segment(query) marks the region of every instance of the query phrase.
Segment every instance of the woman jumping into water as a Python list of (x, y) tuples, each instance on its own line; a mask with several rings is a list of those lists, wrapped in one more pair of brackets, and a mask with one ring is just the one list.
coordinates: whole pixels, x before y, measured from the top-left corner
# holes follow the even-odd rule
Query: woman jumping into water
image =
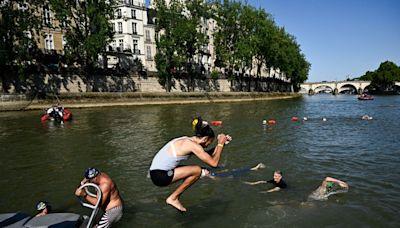
[(219, 134), (217, 138), (218, 143), (213, 152), (210, 156), (204, 149), (212, 143), (215, 137), (215, 134), (207, 122), (199, 117), (193, 120), (192, 125), (195, 130), (195, 135), (191, 137), (185, 136), (173, 139), (165, 145), (161, 149), (155, 156), (150, 167), (150, 176), (153, 183), (159, 187), (167, 186), (180, 180), (184, 182), (166, 199), (166, 203), (174, 207), (183, 213), (188, 210), (183, 206), (179, 200), (180, 195), (188, 188), (196, 182), (200, 177), (202, 173), (202, 167), (195, 165), (183, 166), (179, 166), (180, 161), (187, 160), (194, 153), (198, 158), (211, 167), (217, 167), (220, 160), (222, 151), (226, 142), (233, 140), (229, 135)]

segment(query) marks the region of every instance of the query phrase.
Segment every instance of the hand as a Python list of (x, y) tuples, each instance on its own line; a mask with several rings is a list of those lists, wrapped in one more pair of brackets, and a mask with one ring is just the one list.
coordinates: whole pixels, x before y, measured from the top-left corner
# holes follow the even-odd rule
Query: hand
[(81, 186), (86, 183), (88, 183), (88, 179), (85, 178), (80, 182)]
[(227, 136), (224, 134), (220, 134), (217, 136), (218, 144), (225, 144), (225, 143), (227, 140)]
[(348, 188), (348, 184), (344, 182), (340, 182), (339, 185), (344, 188)]
[(231, 140), (232, 142), (232, 137), (230, 135), (226, 135), (226, 139), (227, 139), (225, 143), (225, 144), (229, 144), (230, 142)]
[(86, 194), (86, 192), (82, 189), (77, 189), (75, 193), (76, 196), (80, 197), (81, 196), (85, 196)]

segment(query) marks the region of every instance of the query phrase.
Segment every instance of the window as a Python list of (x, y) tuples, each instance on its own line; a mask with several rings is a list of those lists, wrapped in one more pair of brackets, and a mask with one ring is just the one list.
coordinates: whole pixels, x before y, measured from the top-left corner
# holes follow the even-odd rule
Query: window
[(116, 14), (117, 12), (117, 18), (121, 18), (122, 16), (122, 14), (121, 9), (117, 9)]
[(65, 48), (67, 44), (67, 40), (65, 36), (63, 34), (62, 36), (62, 42), (63, 48)]
[(150, 35), (150, 31), (148, 30), (146, 30), (145, 33), (145, 37), (146, 41), (151, 41)]
[(123, 39), (119, 39), (119, 46), (122, 52), (123, 48), (124, 40)]
[(132, 9), (131, 12), (131, 17), (134, 19), (136, 19), (136, 10)]
[(132, 32), (133, 34), (137, 34), (137, 23), (132, 23)]
[(43, 8), (43, 23), (46, 25), (51, 25), (51, 12), (49, 6), (50, 5), (45, 5)]
[(115, 32), (115, 25), (116, 24), (112, 23), (112, 32)]
[(138, 49), (138, 40), (134, 39), (133, 40), (133, 53), (140, 53)]
[(122, 22), (118, 22), (118, 33), (122, 34), (120, 33), (124, 32), (122, 30)]
[(28, 10), (28, 3), (27, 5), (26, 1), (21, 2), (23, 3), (19, 3), (19, 5), (18, 5), (20, 10), (24, 11)]
[(53, 50), (54, 48), (53, 35), (48, 33), (45, 33), (44, 37), (45, 47), (46, 50)]
[(146, 59), (151, 60), (152, 59), (151, 50), (151, 46), (147, 46), (146, 49)]
[(61, 22), (61, 27), (64, 28), (66, 28), (68, 25), (67, 17), (64, 17), (62, 18), (60, 24)]

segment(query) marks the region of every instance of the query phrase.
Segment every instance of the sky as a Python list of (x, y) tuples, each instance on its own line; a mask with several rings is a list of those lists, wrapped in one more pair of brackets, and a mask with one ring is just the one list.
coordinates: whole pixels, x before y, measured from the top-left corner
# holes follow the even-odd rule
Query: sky
[(278, 26), (284, 27), (287, 32), (295, 36), (305, 57), (311, 66), (307, 82), (312, 82), (344, 80), (361, 76), (367, 72), (376, 70), (383, 61), (391, 61), (400, 67), (400, 0), (247, 0), (250, 5), (263, 8), (272, 15)]

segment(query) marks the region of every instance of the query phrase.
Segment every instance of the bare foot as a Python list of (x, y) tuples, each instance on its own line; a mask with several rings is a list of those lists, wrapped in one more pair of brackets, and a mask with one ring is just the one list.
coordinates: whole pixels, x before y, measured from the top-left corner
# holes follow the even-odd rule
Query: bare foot
[(258, 163), (260, 164), (256, 164), (258, 165), (254, 167), (252, 168), (250, 169), (252, 170), (256, 170), (264, 168), (266, 168), (266, 166), (262, 163)]
[(175, 208), (181, 212), (186, 212), (187, 210), (187, 209), (183, 207), (183, 206), (178, 199), (175, 199), (175, 200), (170, 197), (169, 196), (166, 200), (167, 205), (173, 206)]

